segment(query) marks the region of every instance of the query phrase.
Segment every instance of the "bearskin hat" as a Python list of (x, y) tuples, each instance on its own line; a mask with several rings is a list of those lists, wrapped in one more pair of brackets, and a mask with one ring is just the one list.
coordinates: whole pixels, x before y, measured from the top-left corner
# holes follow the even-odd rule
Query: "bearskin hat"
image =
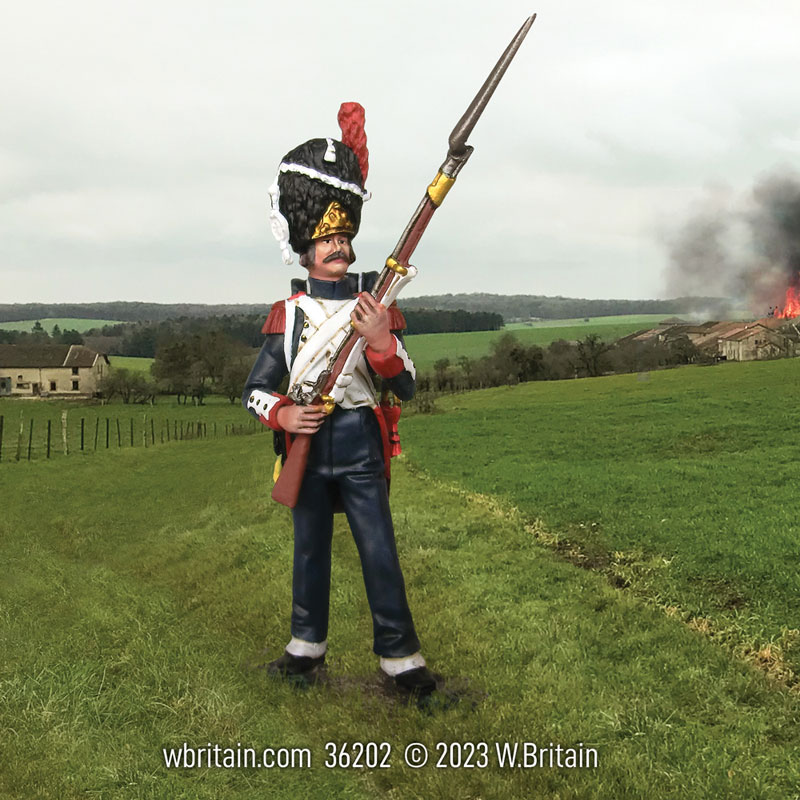
[(370, 195), (363, 189), (368, 167), (363, 107), (356, 103), (345, 103), (340, 109), (339, 120), (342, 131), (342, 141), (326, 138), (312, 139), (296, 147), (286, 154), (279, 165), (277, 177), (270, 190), (272, 231), (281, 246), (284, 262), (288, 264), (292, 262), (288, 246), (298, 254), (304, 253), (315, 239), (344, 231), (354, 238), (359, 230), (362, 204)]

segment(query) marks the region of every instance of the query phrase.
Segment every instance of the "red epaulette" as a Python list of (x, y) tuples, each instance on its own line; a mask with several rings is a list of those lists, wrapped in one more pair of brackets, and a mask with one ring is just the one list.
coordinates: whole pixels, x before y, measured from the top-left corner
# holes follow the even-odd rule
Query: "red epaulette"
[(403, 314), (397, 305), (396, 301), (388, 308), (389, 318), (389, 326), (391, 331), (403, 331), (406, 327), (406, 321)]
[(285, 320), (286, 316), (285, 307), (285, 301), (278, 301), (272, 305), (271, 310), (262, 328), (262, 334), (283, 334), (285, 330)]

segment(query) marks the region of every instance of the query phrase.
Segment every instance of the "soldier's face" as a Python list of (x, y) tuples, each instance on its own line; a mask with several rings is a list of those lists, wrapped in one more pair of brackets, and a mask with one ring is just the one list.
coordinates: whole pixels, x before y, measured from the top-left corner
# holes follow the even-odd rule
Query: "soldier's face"
[(345, 275), (350, 264), (353, 261), (349, 235), (345, 234), (336, 234), (331, 236), (315, 240), (313, 251), (313, 262), (309, 258), (309, 276), (316, 279), (327, 280), (338, 280)]

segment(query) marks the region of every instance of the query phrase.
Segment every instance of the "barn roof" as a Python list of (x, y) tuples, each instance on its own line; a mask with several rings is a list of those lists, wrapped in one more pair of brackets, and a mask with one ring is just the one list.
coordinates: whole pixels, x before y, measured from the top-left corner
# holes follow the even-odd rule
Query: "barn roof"
[(741, 341), (756, 335), (766, 335), (771, 338), (780, 340), (781, 335), (767, 326), (757, 323), (742, 330), (732, 332), (721, 339), (732, 341)]
[(0, 367), (31, 368), (92, 367), (99, 354), (91, 349), (81, 345), (68, 345), (36, 344), (16, 345), (0, 344)]

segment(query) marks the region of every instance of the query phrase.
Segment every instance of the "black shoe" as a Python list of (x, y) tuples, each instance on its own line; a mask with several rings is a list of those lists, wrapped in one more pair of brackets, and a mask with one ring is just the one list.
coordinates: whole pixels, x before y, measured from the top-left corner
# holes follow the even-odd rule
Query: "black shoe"
[(295, 656), (285, 651), (282, 656), (268, 664), (267, 669), (268, 674), (283, 677), (289, 679), (296, 679), (300, 680), (311, 678), (317, 668), (324, 664), (325, 658), (325, 654), (318, 657)]
[(394, 676), (395, 687), (402, 693), (407, 693), (420, 698), (428, 696), (437, 689), (437, 684), (436, 679), (426, 666), (423, 666), (402, 672)]

